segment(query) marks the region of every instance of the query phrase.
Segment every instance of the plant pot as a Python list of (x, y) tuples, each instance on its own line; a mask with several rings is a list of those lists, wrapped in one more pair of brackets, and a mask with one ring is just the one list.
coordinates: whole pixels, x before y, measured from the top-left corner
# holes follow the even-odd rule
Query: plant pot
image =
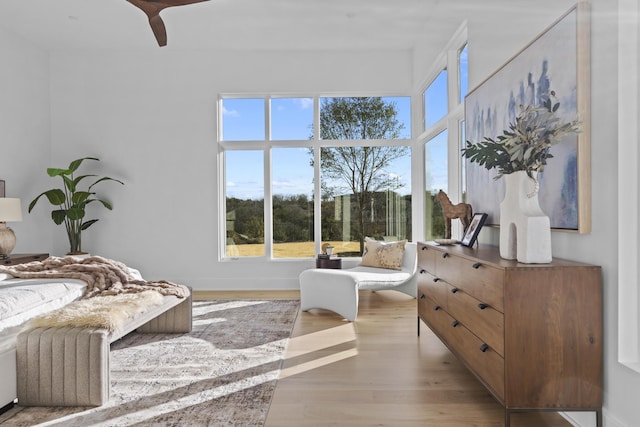
[(525, 171), (518, 171), (504, 176), (506, 187), (505, 197), (500, 206), (500, 257), (507, 259), (515, 259), (519, 262), (526, 263), (548, 263), (552, 262), (551, 245), (551, 234), (550, 221), (540, 207), (538, 197), (537, 172), (533, 174), (533, 179), (528, 176)]
[(91, 256), (91, 254), (86, 252), (70, 252), (65, 255), (67, 256), (71, 256), (77, 258), (87, 258)]

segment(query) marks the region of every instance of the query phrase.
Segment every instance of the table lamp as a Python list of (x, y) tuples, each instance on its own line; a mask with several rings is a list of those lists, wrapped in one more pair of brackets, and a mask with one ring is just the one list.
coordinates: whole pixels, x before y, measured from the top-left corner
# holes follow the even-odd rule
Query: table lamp
[(17, 198), (0, 198), (0, 259), (8, 258), (8, 256), (15, 247), (16, 239), (14, 232), (6, 226), (6, 222), (15, 221), (22, 221), (21, 200)]

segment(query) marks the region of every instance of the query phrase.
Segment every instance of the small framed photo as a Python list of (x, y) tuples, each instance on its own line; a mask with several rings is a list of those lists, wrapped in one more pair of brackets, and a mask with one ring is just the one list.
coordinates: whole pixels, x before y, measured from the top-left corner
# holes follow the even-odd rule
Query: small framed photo
[(0, 180), (0, 197), (5, 197), (5, 182), (4, 180)]
[(465, 232), (463, 239), (461, 240), (461, 244), (470, 247), (472, 247), (476, 241), (478, 235), (488, 215), (485, 213), (475, 213), (473, 216), (471, 221)]

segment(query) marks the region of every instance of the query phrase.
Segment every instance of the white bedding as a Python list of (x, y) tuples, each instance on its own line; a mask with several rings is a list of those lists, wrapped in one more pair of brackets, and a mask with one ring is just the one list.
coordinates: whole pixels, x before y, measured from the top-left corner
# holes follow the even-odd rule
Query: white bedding
[(81, 297), (86, 287), (86, 282), (75, 279), (9, 279), (0, 281), (0, 353), (15, 346), (15, 339), (23, 324), (28, 320), (36, 316), (61, 307)]

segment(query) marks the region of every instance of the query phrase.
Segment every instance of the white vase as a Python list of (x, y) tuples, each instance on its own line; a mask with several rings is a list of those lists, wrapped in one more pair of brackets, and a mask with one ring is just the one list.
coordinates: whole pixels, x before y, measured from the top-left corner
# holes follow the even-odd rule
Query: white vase
[(540, 207), (538, 199), (537, 173), (533, 174), (534, 179), (530, 178), (524, 171), (518, 171), (504, 176), (506, 187), (505, 197), (500, 206), (500, 254), (503, 259), (515, 259), (519, 262), (526, 263), (548, 263), (552, 261), (550, 220), (544, 213)]

